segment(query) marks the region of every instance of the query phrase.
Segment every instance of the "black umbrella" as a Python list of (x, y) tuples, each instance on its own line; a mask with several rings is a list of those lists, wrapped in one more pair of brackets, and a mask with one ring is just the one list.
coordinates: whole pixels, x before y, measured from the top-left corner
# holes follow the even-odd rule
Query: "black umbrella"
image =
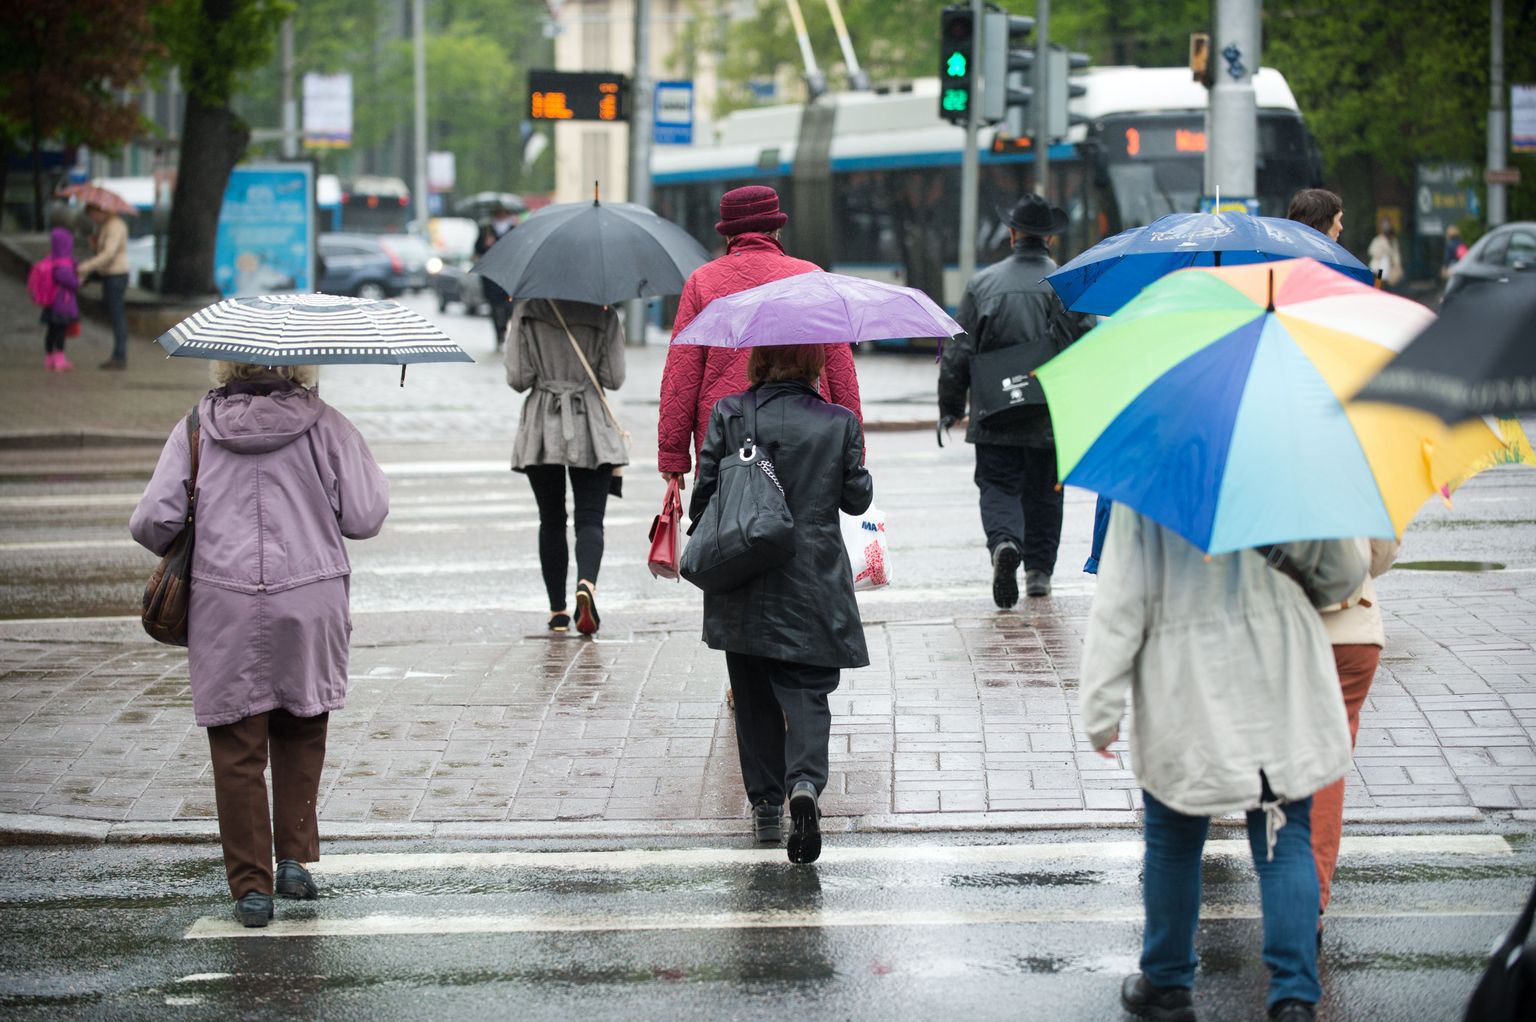
[(595, 201), (546, 206), (500, 239), (482, 258), (473, 271), (500, 285), (513, 300), (536, 298), (569, 300), (605, 305), (631, 299), (680, 293), (689, 274), (709, 258), (703, 247), (683, 230), (646, 207), (629, 203), (602, 203)]
[(1374, 377), (1354, 400), (1393, 403), (1426, 410), (1450, 424), (1478, 416), (1512, 417), (1536, 410), (1536, 281), (1523, 281), (1488, 287), (1453, 304)]
[(503, 207), (516, 214), (523, 214), (529, 209), (524, 199), (515, 193), (485, 191), (469, 196), (455, 203), (454, 210), (457, 215), (479, 220), (489, 216), (498, 207)]

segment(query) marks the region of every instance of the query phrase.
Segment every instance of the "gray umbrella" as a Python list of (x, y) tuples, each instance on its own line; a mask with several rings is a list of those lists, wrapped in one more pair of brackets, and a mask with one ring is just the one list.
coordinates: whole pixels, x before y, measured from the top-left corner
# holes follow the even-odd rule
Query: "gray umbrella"
[(607, 305), (630, 299), (679, 294), (688, 276), (709, 258), (704, 248), (681, 228), (643, 206), (629, 203), (602, 203), (596, 201), (545, 206), (497, 242), (473, 269), (503, 287), (512, 299), (539, 298), (568, 300)]

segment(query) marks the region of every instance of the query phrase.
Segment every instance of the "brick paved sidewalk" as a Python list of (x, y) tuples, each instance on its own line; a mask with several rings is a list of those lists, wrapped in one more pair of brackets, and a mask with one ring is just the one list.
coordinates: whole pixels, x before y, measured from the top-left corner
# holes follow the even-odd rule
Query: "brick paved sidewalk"
[[(399, 622), (359, 622), (348, 708), (334, 716), (320, 812), (328, 833), (399, 835), (528, 832), (735, 829), (744, 812), (721, 656), (701, 646), (693, 625), (599, 642), (535, 637), (490, 643), (392, 641)], [(868, 624), (872, 666), (846, 675), (833, 703), (832, 775), (825, 807), (834, 828), (972, 827), (1131, 823), (1137, 793), (1123, 753), (1113, 762), (1096, 757), (1079, 738), (1075, 681), (1088, 598), (1065, 594), (1032, 613)], [(1529, 640), (1536, 613), (1536, 585), (1520, 585), (1430, 597), (1408, 572), (1383, 578), (1389, 645), (1364, 716), (1347, 805), (1354, 820), (1536, 819), (1536, 649)], [(71, 821), (101, 821), (91, 832), (211, 834), (214, 808), (205, 734), (192, 724), (184, 653), (131, 637), (129, 625), (94, 627), (104, 641), (0, 639), (0, 814), (0, 829), (68, 829)]]

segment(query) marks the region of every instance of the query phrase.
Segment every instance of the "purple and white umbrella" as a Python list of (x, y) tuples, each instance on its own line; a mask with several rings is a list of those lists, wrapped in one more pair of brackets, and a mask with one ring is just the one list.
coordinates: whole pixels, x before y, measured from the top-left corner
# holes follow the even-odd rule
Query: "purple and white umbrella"
[(947, 339), (963, 332), (963, 328), (921, 290), (828, 272), (813, 272), (784, 278), (711, 301), (671, 343), (734, 348), (777, 345), (849, 343), (889, 339), (932, 338)]

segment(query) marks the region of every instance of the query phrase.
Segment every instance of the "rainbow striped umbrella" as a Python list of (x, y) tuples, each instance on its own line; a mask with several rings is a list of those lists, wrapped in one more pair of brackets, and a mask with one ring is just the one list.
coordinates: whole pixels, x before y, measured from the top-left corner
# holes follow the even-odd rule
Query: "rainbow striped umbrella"
[(1211, 553), (1304, 539), (1399, 535), (1426, 499), (1505, 444), (1493, 427), (1480, 420), (1449, 432), (1429, 414), (1395, 406), (1346, 404), (1347, 398), (1434, 318), (1425, 307), (1359, 283), (1309, 258), (1263, 264), (1179, 271), (1155, 283), (1088, 335), (1036, 371), (1053, 417), (1060, 479), (1129, 505)]

